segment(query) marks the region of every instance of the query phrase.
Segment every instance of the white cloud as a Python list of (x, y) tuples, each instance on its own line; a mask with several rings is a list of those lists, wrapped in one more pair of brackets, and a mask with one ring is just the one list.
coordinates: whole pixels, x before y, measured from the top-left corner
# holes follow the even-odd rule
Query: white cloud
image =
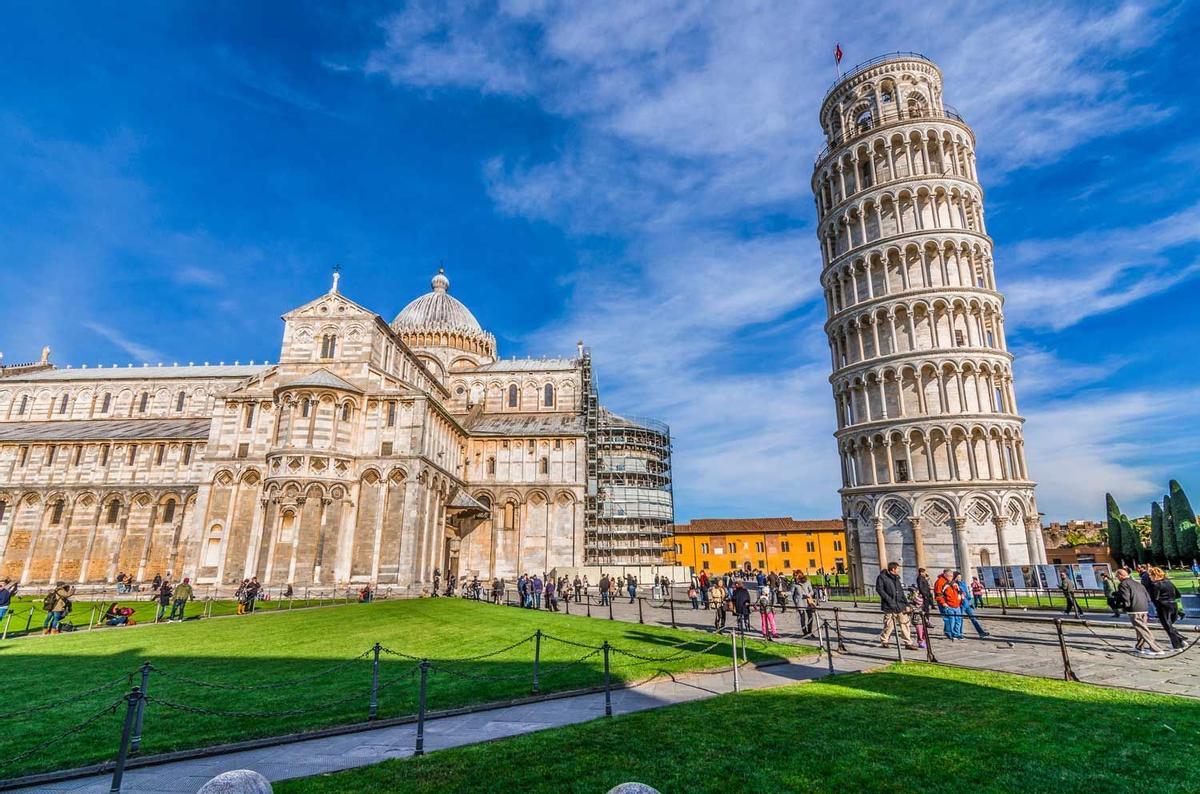
[(117, 347), (131, 356), (139, 362), (148, 363), (156, 363), (164, 360), (164, 356), (156, 349), (150, 346), (131, 339), (118, 330), (106, 325), (92, 321), (87, 321), (84, 325), (104, 338)]
[[(1118, 131), (1155, 123), (1169, 112), (1133, 95), (1117, 62), (1151, 45), (1167, 23), (1154, 3), (1127, 2), (1104, 7), (991, 3), (889, 7), (861, 4), (832, 12), (827, 2), (766, 2), (752, 5), (618, 2), (578, 4), (514, 0), (489, 11), (468, 3), (441, 7), (416, 2), (383, 23), (387, 42), (368, 57), (366, 71), (419, 90), (474, 90), (532, 101), (571, 124), (554, 156), (537, 162), (493, 157), (481, 170), (491, 197), (505, 213), (558, 224), (569, 233), (622, 241), (624, 255), (569, 275), (574, 294), (565, 316), (534, 336), (531, 348), (583, 337), (596, 352), (605, 399), (615, 408), (657, 413), (674, 425), (678, 502), (711, 513), (836, 515), (838, 470), (817, 277), (819, 266), (809, 182), (813, 155), (823, 146), (815, 111), (833, 77), (832, 46), (839, 39), (851, 62), (891, 50), (924, 50), (944, 68), (947, 100), (961, 109), (978, 134), (984, 175), (988, 181)], [(1013, 304), (1016, 317), (1053, 315), (1066, 325), (1081, 319), (1080, 294), (1104, 311), (1147, 291), (1162, 275), (1161, 248), (1124, 261), (1084, 263), (1084, 240), (1072, 241), (1080, 249), (1050, 281), (1017, 280)], [(1089, 446), (1074, 436), (1044, 460), (1056, 472), (1075, 470), (1068, 454), (1087, 456), (1083, 463), (1117, 460), (1108, 449)], [(1049, 392), (1048, 353), (1026, 365), (1031, 396)], [(1140, 488), (1149, 480), (1118, 461), (1111, 473)], [(1023, 251), (1030, 271), (1050, 256), (1031, 247)], [(1091, 365), (1075, 365), (1080, 376), (1097, 374)]]

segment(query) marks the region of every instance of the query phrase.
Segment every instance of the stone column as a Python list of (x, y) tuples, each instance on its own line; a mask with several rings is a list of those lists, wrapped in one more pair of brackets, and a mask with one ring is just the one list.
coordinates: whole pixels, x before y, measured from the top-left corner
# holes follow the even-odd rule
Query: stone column
[(969, 570), (969, 562), (965, 536), (965, 528), (967, 521), (963, 518), (955, 518), (953, 521), (953, 537), (956, 559), (956, 567), (965, 573)]
[(910, 516), (909, 523), (912, 528), (915, 563), (918, 569), (925, 567), (925, 552), (923, 538), (921, 532), (923, 520), (920, 516)]
[(873, 522), (876, 538), (879, 567), (880, 570), (886, 570), (887, 566), (885, 535), (883, 527), (883, 523), (881, 519), (875, 519)]
[(998, 545), (998, 553), (1001, 566), (1007, 566), (1010, 564), (1004, 534), (1004, 530), (1009, 521), (1008, 516), (995, 516), (993, 521), (996, 531), (996, 537)]
[(1036, 518), (1025, 518), (1026, 539), (1029, 557), (1031, 564), (1046, 564), (1046, 559), (1043, 542), (1041, 536), (1040, 520)]

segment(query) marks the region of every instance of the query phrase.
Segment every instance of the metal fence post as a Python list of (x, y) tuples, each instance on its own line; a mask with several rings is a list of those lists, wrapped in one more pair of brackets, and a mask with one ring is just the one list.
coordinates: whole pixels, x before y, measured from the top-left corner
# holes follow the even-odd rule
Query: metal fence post
[(148, 691), (148, 687), (151, 665), (147, 660), (140, 668), (141, 676), (140, 690), (142, 697), (139, 702), (133, 734), (130, 740), (130, 745), (129, 749), (131, 753), (135, 754), (139, 752), (141, 739), (145, 707), (145, 697)]
[(9, 630), (9, 626), (14, 612), (11, 609), (6, 616), (3, 629), (2, 634), (0, 634), (0, 640), (8, 639), (7, 638)]
[(613, 614), (613, 603), (614, 599), (610, 593), (608, 600), (608, 605), (609, 619), (612, 620), (614, 619)]
[(638, 608), (639, 624), (644, 624), (643, 613), (643, 600), (640, 596), (637, 600)]
[(736, 693), (740, 692), (740, 681), (736, 635), (736, 631), (730, 631), (731, 640), (734, 692)]
[(127, 698), (127, 709), (124, 721), (117, 759), (114, 767), (110, 793), (120, 793), (125, 765), (128, 757), (132, 730), (143, 695), (138, 687), (134, 686)]
[(668, 601), (670, 609), (670, 614), (671, 624), (672, 628), (677, 628), (675, 616), (674, 600), (669, 593)]
[(587, 617), (591, 618), (591, 608), (590, 610), (591, 603), (591, 599), (590, 595), (585, 597)]
[(424, 754), (424, 729), (426, 706), (427, 675), (430, 663), (424, 659), (419, 664), (420, 674), (418, 700), (418, 720), (414, 756), (420, 756)]
[(827, 618), (823, 620), (823, 627), (825, 638), (826, 653), (828, 662), (829, 672), (831, 675), (835, 673), (832, 653), (833, 651), (830, 638), (829, 627), (829, 622)]
[(567, 597), (563, 599), (565, 606), (565, 610), (567, 615), (571, 614), (570, 613), (570, 608), (571, 598)]
[(921, 611), (920, 616), (925, 633), (926, 653), (927, 661), (931, 663), (937, 663), (938, 661), (935, 656), (932, 647), (932, 633), (930, 629), (926, 613)]
[(896, 613), (894, 617), (895, 640), (898, 659), (898, 662), (903, 663), (904, 661), (900, 634), (901, 622), (900, 624), (901, 613)]
[(1062, 628), (1062, 618), (1055, 618), (1054, 623), (1056, 630), (1064, 667), (1064, 680), (1069, 681), (1079, 681), (1071, 666)]
[(847, 651), (843, 638), (840, 626), (840, 608), (835, 607), (833, 610), (834, 616), (835, 630), (838, 642), (838, 649), (841, 653)]
[(605, 717), (612, 717), (610, 673), (610, 656), (609, 658), (610, 645), (606, 639), (602, 646), (603, 653), (604, 673), (605, 711)]
[(539, 693), (539, 679), (540, 657), (540, 650), (542, 635), (542, 631), (539, 629), (535, 631), (535, 655), (533, 665), (533, 672), (532, 691), (535, 695)]
[(370, 699), (368, 720), (371, 721), (377, 719), (378, 700), (378, 685), (379, 663), (381, 648), (380, 643), (376, 642), (372, 648), (373, 652), (372, 675)]
[(96, 622), (96, 607), (92, 607), (89, 620), (88, 631), (92, 630)]
[(33, 615), (37, 607), (31, 607), (29, 614), (27, 618), (27, 623), (25, 629), (25, 633), (28, 634), (32, 623)]

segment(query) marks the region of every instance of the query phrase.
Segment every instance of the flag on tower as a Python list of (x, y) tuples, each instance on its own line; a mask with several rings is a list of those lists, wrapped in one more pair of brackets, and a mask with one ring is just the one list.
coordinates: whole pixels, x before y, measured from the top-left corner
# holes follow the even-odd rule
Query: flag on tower
[(843, 52), (840, 46), (840, 43), (836, 43), (834, 55), (835, 55), (835, 63), (840, 65), (840, 60), (841, 62), (843, 56)]

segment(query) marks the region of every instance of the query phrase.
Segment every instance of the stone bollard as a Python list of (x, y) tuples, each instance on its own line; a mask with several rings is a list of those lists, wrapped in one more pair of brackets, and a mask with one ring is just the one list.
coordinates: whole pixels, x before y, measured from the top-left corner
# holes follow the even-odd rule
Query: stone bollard
[(225, 772), (211, 779), (198, 790), (197, 794), (272, 794), (273, 789), (269, 781), (262, 775), (256, 771), (242, 769)]
[(610, 789), (606, 794), (661, 794), (658, 790), (648, 785), (636, 782), (627, 782), (618, 785)]

